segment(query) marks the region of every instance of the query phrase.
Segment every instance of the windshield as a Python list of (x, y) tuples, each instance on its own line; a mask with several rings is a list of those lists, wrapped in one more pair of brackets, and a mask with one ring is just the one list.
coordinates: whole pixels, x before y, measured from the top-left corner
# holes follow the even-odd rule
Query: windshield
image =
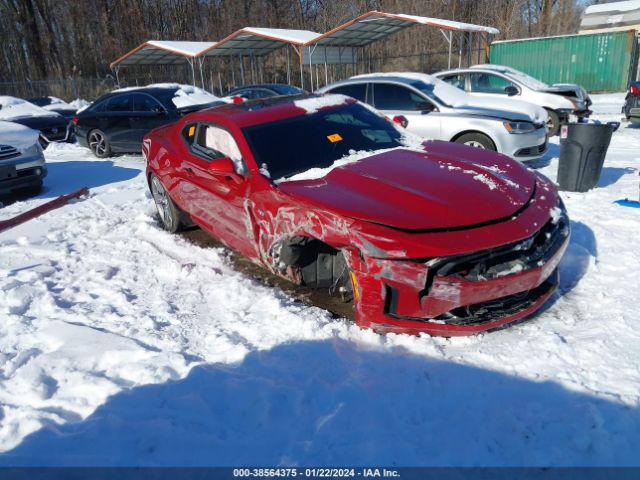
[(275, 122), (246, 127), (243, 131), (258, 163), (261, 167), (265, 164), (271, 178), (276, 179), (289, 177), (313, 168), (326, 168), (331, 166), (335, 161), (356, 151), (371, 151), (398, 147), (404, 145), (401, 133), (389, 121), (356, 103), (329, 109), (323, 109), (314, 113)]

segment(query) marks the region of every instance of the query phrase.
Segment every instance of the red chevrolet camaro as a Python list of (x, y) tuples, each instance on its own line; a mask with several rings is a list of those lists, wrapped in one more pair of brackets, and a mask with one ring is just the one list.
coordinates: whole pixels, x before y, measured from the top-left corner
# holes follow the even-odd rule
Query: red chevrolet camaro
[(221, 106), (189, 115), (177, 122), (149, 132), (144, 142), (148, 181), (163, 227), (173, 232), (193, 222), (233, 249), (294, 283), (341, 292), (353, 300), (357, 324), (382, 332), (419, 333), (448, 336), (466, 335), (501, 327), (534, 313), (553, 292), (558, 282), (558, 265), (568, 243), (570, 227), (566, 212), (552, 182), (502, 154), (441, 141), (416, 141), (387, 119), (349, 97), (331, 95), (282, 97)]

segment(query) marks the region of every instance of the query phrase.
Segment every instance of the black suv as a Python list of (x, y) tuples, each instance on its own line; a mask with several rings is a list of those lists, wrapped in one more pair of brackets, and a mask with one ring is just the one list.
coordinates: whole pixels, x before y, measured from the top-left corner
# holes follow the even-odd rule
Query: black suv
[(194, 87), (174, 85), (165, 87), (157, 86), (119, 90), (102, 96), (89, 107), (79, 112), (73, 119), (76, 129), (76, 138), (80, 144), (91, 149), (98, 158), (106, 158), (115, 153), (138, 152), (142, 151), (142, 141), (145, 134), (155, 128), (173, 122), (188, 113), (224, 103), (213, 96), (200, 89), (197, 99), (206, 102), (177, 107), (176, 103), (182, 106), (183, 102), (174, 100), (185, 98), (184, 89), (195, 90)]
[(627, 119), (633, 123), (640, 124), (640, 81), (636, 81), (631, 83), (630, 87), (625, 99), (625, 104), (623, 108), (623, 112)]

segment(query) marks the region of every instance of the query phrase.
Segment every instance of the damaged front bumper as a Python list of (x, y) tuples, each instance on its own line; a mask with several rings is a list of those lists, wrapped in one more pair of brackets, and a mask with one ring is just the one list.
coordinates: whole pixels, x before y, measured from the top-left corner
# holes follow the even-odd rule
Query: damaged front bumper
[(570, 225), (563, 208), (560, 215), (551, 219), (531, 237), (505, 245), (469, 254), (418, 261), (367, 258), (366, 272), (356, 272), (361, 297), (356, 303), (356, 319), (360, 325), (384, 332), (454, 336), (468, 335), (502, 327), (528, 316), (537, 310), (553, 293), (559, 282), (558, 265), (569, 243)]

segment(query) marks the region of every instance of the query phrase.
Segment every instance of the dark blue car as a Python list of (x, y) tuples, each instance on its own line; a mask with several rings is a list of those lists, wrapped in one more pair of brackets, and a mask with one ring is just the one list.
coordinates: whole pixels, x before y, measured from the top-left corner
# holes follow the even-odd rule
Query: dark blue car
[(154, 128), (174, 122), (186, 114), (192, 112), (224, 103), (214, 96), (200, 89), (194, 87), (174, 84), (118, 90), (100, 97), (89, 107), (79, 112), (73, 120), (76, 130), (76, 136), (78, 143), (91, 149), (96, 157), (105, 158), (115, 153), (141, 152), (143, 136)]

